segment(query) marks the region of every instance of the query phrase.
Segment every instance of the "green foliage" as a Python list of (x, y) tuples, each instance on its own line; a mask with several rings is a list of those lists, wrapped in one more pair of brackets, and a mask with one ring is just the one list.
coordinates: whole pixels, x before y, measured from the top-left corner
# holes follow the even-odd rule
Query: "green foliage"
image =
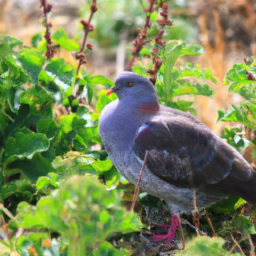
[(78, 51), (80, 49), (80, 45), (74, 40), (69, 39), (67, 34), (62, 27), (58, 29), (52, 34), (52, 41), (58, 44), (62, 47), (68, 51)]
[[(112, 81), (102, 76), (92, 76), (88, 73), (76, 78), (76, 70), (61, 58), (53, 58), (47, 61), (37, 49), (29, 48), (16, 48), (21, 46), (22, 42), (12, 37), (6, 36), (0, 39), (0, 188), (0, 200), (3, 207), (7, 206), (10, 214), (18, 214), (15, 221), (9, 221), (9, 227), (15, 232), (19, 226), (34, 231), (13, 239), (7, 243), (2, 240), (6, 253), (10, 252), (15, 246), (21, 255), (68, 255), (84, 255), (85, 247), (88, 255), (128, 255), (126, 251), (115, 249), (106, 239), (113, 233), (119, 232), (124, 233), (137, 231), (140, 226), (140, 222), (135, 214), (126, 212), (120, 205), (118, 190), (113, 190), (119, 182), (120, 175), (114, 167), (103, 151), (92, 151), (90, 147), (101, 143), (97, 127), (98, 113), (91, 114), (85, 106), (79, 106), (79, 102), (71, 97), (76, 82), (79, 86), (79, 93), (91, 103), (93, 95), (93, 85), (100, 84), (109, 87), (113, 85)], [(53, 40), (66, 50), (73, 50), (78, 49), (78, 44), (68, 38), (63, 29), (58, 29), (53, 36)], [(56, 111), (61, 103), (69, 114), (58, 116)], [(61, 239), (51, 239), (48, 232), (56, 232), (61, 235)], [(84, 175), (89, 173), (102, 177), (105, 183), (105, 187), (93, 176)], [(103, 109), (106, 99), (100, 99), (99, 109)]]
[(228, 253), (223, 249), (223, 246), (225, 242), (225, 240), (221, 238), (213, 238), (205, 236), (206, 237), (195, 238), (187, 243), (184, 251), (178, 253), (177, 255), (181, 255), (188, 256), (192, 255), (205, 256), (205, 255), (209, 256), (213, 256), (217, 255), (220, 256), (224, 256)]
[(252, 157), (252, 159), (255, 159), (256, 142), (255, 138), (256, 130), (256, 70), (255, 68), (256, 62), (254, 58), (245, 59), (245, 63), (239, 64), (235, 64), (227, 73), (224, 80), (225, 85), (229, 86), (229, 91), (233, 93), (238, 94), (242, 99), (238, 105), (232, 104), (229, 110), (225, 111), (221, 110), (218, 111), (218, 121), (234, 122), (241, 125), (241, 129), (236, 127), (231, 129), (225, 128), (223, 137), (227, 140), (229, 144), (236, 148), (239, 151), (246, 150), (249, 146), (252, 148), (249, 153)]
[(177, 61), (179, 57), (186, 56), (195, 56), (203, 54), (203, 49), (201, 46), (197, 45), (186, 46), (185, 42), (178, 40), (172, 40), (167, 42), (163, 54), (163, 64), (160, 69), (156, 86), (158, 96), (161, 103), (171, 107), (179, 109), (183, 111), (189, 111), (194, 114), (197, 112), (191, 106), (193, 102), (181, 100), (180, 96), (189, 95), (194, 95), (213, 96), (213, 90), (206, 84), (201, 84), (201, 81), (208, 80), (216, 84), (217, 83), (216, 79), (212, 76), (212, 71), (208, 69), (202, 69), (197, 65), (192, 64), (188, 63), (182, 66), (174, 66)]
[[(73, 176), (69, 179), (63, 182), (59, 190), (53, 192), (50, 196), (42, 197), (34, 207), (25, 202), (21, 203), (18, 207), (17, 212), (17, 220), (15, 225), (29, 229), (50, 229), (57, 232), (67, 239), (70, 245), (68, 250), (71, 255), (86, 255), (83, 248), (87, 248), (88, 252), (93, 250), (94, 255), (97, 255), (101, 247), (108, 250), (116, 251), (111, 244), (105, 242), (109, 235), (115, 232), (121, 232), (125, 233), (135, 231), (140, 227), (140, 222), (136, 214), (132, 213), (127, 213), (125, 209), (120, 207), (120, 196), (116, 190), (106, 191), (103, 185), (98, 182), (97, 178), (87, 175), (82, 177), (78, 176)], [(99, 249), (95, 248), (95, 244), (99, 245)]]
[(229, 91), (237, 94), (243, 97), (245, 99), (239, 103), (240, 107), (233, 105), (231, 111), (226, 112), (219, 110), (219, 116), (218, 120), (234, 122), (238, 122), (243, 124), (255, 130), (256, 128), (256, 74), (255, 65), (256, 63), (254, 59), (248, 59), (244, 65), (244, 63), (240, 64), (235, 64), (227, 73), (224, 80), (225, 84), (229, 86)]
[[(102, 90), (95, 95), (95, 89), (100, 84), (107, 90), (114, 85), (113, 81), (101, 75), (92, 75), (83, 70), (78, 75), (76, 69), (62, 58), (52, 58), (48, 60), (41, 54), (46, 52), (46, 43), (41, 32), (32, 37), (33, 48), (22, 47), (23, 43), (14, 37), (8, 36), (0, 36), (0, 208), (9, 229), (14, 235), (6, 240), (0, 239), (0, 255), (12, 255), (15, 249), (20, 255), (49, 255), (53, 256), (62, 255), (130, 255), (125, 249), (113, 247), (113, 237), (123, 240), (126, 234), (141, 229), (141, 224), (136, 214), (127, 212), (121, 201), (120, 191), (130, 186), (127, 181), (122, 181), (122, 187), (118, 186), (121, 176), (108, 158), (104, 150), (97, 150), (101, 144), (97, 124), (100, 111), (111, 101), (116, 99), (116, 94), (106, 95), (106, 90)], [(193, 104), (193, 96), (198, 95), (209, 97), (213, 95), (211, 85), (217, 83), (210, 69), (200, 67), (187, 61), (203, 54), (203, 48), (198, 45), (186, 45), (185, 41), (171, 39), (180, 38), (175, 27), (173, 36), (166, 27), (166, 34), (162, 37), (167, 41), (165, 49), (158, 45), (158, 58), (164, 60), (157, 77), (156, 88), (160, 103), (178, 109), (196, 114)], [(229, 86), (230, 92), (240, 95), (244, 100), (227, 111), (219, 110), (219, 121), (236, 122), (241, 127), (225, 128), (223, 138), (238, 151), (247, 150), (249, 145), (256, 144), (255, 134), (256, 126), (256, 75), (254, 59), (247, 59), (245, 64), (235, 64), (228, 72), (225, 78), (225, 84)], [(233, 236), (242, 241), (255, 234), (255, 212), (244, 215), (247, 206), (242, 198), (230, 197), (208, 208), (209, 215), (220, 238), (201, 237), (194, 239), (187, 243), (185, 250), (176, 255), (227, 255)], [(133, 17), (144, 14), (142, 8), (132, 8), (126, 13), (127, 5), (125, 1), (112, 2), (103, 1), (98, 5), (105, 10), (97, 19), (96, 24), (99, 29), (94, 31), (93, 35), (99, 43), (100, 48), (118, 44), (120, 40), (119, 34), (134, 28), (139, 21)], [(63, 28), (59, 28), (51, 35), (54, 46), (67, 51), (77, 51), (81, 48), (77, 42), (69, 38)], [(139, 195), (143, 209), (140, 213), (141, 217), (149, 205), (153, 207), (158, 206), (159, 199), (149, 200), (150, 196), (145, 193)], [(148, 32), (147, 39), (151, 39), (158, 35), (157, 12), (153, 12), (150, 18), (152, 25)], [(144, 76), (148, 68), (152, 68), (152, 62), (146, 66), (139, 63), (132, 70)], [(146, 44), (139, 56), (150, 56), (152, 47), (157, 46), (152, 39), (151, 46)], [(202, 229), (209, 234), (211, 229), (202, 216)], [(98, 100), (93, 107), (97, 110), (92, 114), (91, 105), (94, 99)], [(120, 11), (113, 12), (113, 4)], [(127, 194), (122, 198), (132, 198), (131, 194)], [(60, 107), (64, 109), (63, 114), (59, 114)], [(255, 157), (256, 153), (252, 150), (251, 155)], [(189, 34), (184, 32), (183, 39)], [(106, 20), (109, 15), (114, 18)], [(138, 0), (137, 5), (144, 2)]]

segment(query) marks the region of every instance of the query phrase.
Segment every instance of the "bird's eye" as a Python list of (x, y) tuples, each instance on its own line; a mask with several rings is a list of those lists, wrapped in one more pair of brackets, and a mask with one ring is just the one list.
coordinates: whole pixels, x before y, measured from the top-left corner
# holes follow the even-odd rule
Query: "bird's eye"
[(132, 87), (133, 86), (133, 82), (129, 82), (128, 85), (128, 87)]

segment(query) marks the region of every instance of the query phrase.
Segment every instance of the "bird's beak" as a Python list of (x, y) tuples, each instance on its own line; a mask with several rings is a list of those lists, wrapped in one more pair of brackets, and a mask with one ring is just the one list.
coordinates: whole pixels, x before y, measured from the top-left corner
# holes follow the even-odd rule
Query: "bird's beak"
[(113, 88), (111, 88), (106, 92), (106, 96), (108, 96), (114, 92)]

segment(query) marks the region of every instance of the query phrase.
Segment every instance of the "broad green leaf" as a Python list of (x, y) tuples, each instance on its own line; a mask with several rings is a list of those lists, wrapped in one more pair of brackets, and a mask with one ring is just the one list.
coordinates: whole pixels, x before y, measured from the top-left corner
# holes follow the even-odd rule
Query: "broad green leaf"
[(193, 77), (205, 79), (210, 80), (216, 84), (217, 82), (217, 80), (213, 77), (212, 70), (207, 68), (201, 69), (198, 65), (194, 65), (190, 63), (186, 63), (182, 71), (179, 76), (179, 79), (188, 77)]
[(40, 107), (40, 105), (43, 105), (43, 103), (48, 102), (46, 103), (50, 102), (51, 104), (52, 100), (50, 94), (48, 93), (42, 88), (38, 86), (34, 86), (30, 88), (21, 93), (20, 98), (20, 102), (25, 104), (29, 104), (31, 106), (39, 105), (37, 106)]
[(36, 153), (31, 160), (27, 159), (19, 159), (14, 161), (6, 166), (4, 170), (6, 176), (11, 170), (12, 172), (15, 170), (24, 174), (27, 178), (33, 182), (36, 182), (39, 177), (47, 175), (47, 173), (55, 171), (53, 169), (53, 168), (49, 162), (49, 161), (42, 157), (40, 153)]
[(58, 128), (53, 120), (41, 120), (37, 123), (36, 127), (38, 132), (46, 135), (46, 137), (50, 140), (54, 138), (58, 130)]
[(15, 116), (14, 121), (15, 125), (20, 126), (18, 127), (22, 127), (26, 119), (30, 116), (31, 112), (30, 105), (26, 104), (23, 104), (23, 102), (20, 106), (19, 111), (18, 109), (18, 114)]
[(64, 59), (62, 58), (52, 58), (49, 62), (45, 69), (46, 73), (54, 80), (56, 84), (66, 91), (72, 84), (74, 82), (74, 78), (75, 72), (72, 67), (71, 65), (65, 63)]
[(9, 118), (3, 110), (2, 108), (0, 111), (0, 147), (4, 146), (2, 144), (5, 138), (8, 133), (8, 132), (7, 128), (11, 120)]
[(210, 209), (215, 213), (220, 213), (227, 214), (229, 216), (236, 208), (237, 202), (239, 202), (240, 198), (236, 196), (232, 195), (230, 195), (230, 196), (212, 205)]
[(192, 46), (184, 47), (182, 50), (179, 56), (181, 57), (184, 56), (195, 56), (202, 55), (204, 52), (204, 50), (202, 46), (200, 45), (190, 45)]
[(42, 117), (46, 119), (48, 118), (50, 119), (53, 117), (52, 98), (49, 93), (39, 86), (31, 86), (33, 87), (27, 89), (23, 92), (20, 95), (20, 103), (24, 104), (28, 104), (30, 107), (30, 111), (31, 117), (29, 117), (36, 120), (26, 120), (27, 124), (26, 125), (32, 124), (36, 124)]
[(175, 90), (173, 90), (172, 95), (173, 97), (178, 96), (185, 95), (196, 94), (197, 92), (197, 90), (192, 84), (188, 83), (183, 86)]
[(164, 63), (164, 82), (166, 97), (166, 101), (168, 101), (170, 100), (170, 96), (172, 81), (172, 77), (171, 75), (172, 69), (179, 56), (181, 52), (183, 47), (184, 47), (184, 43), (181, 41), (177, 40), (171, 40), (173, 41), (168, 41), (165, 48), (163, 61)]
[(107, 88), (115, 86), (114, 85), (114, 83), (112, 82), (113, 81), (101, 75), (97, 75), (92, 77), (91, 76), (90, 83), (95, 84), (100, 84), (106, 86)]
[(52, 35), (52, 41), (59, 44), (60, 46), (69, 51), (78, 51), (80, 49), (80, 45), (74, 40), (69, 39), (68, 35), (67, 34), (61, 26), (60, 28), (55, 31)]
[(244, 234), (256, 234), (255, 225), (255, 224), (251, 222), (251, 220), (249, 216), (239, 216), (232, 220), (232, 225), (239, 230)]
[(219, 115), (221, 116), (218, 117), (218, 121), (222, 121), (237, 122), (242, 122), (243, 124), (244, 120), (243, 115), (242, 116), (241, 110), (234, 105), (232, 105), (232, 109), (231, 113), (230, 111), (224, 114), (223, 111), (219, 111)]
[(119, 250), (114, 247), (111, 243), (107, 242), (103, 242), (99, 244), (98, 243), (97, 250), (96, 248), (93, 252), (93, 256), (129, 256), (129, 255), (128, 251), (121, 249)]
[(20, 255), (25, 256), (30, 256), (29, 250), (33, 245), (31, 241), (29, 241), (29, 239), (24, 236), (22, 236), (17, 239), (17, 245), (16, 243), (17, 251), (18, 251)]
[(225, 84), (226, 85), (227, 85), (231, 82), (235, 82), (236, 83), (241, 82), (247, 80), (247, 76), (246, 75), (247, 69), (248, 69), (244, 63), (240, 64), (237, 64), (233, 65), (233, 66), (227, 73), (224, 80)]
[(88, 113), (88, 108), (83, 106), (79, 106), (81, 107), (78, 107), (76, 114), (81, 118), (86, 114)]
[(38, 202), (36, 206), (32, 206), (24, 202), (18, 205), (16, 220), (15, 222), (17, 226), (27, 228), (46, 228), (53, 231), (56, 231), (69, 240), (70, 244), (70, 252), (76, 248), (72, 245), (80, 244), (81, 248), (92, 248), (95, 242), (100, 243), (105, 241), (110, 234), (118, 232), (126, 233), (136, 231), (141, 225), (137, 215), (131, 212), (127, 213), (124, 207), (120, 207), (120, 195), (118, 195), (116, 190), (106, 191), (103, 185), (99, 183), (98, 179), (90, 175), (81, 176), (75, 175), (63, 182), (59, 189), (53, 192), (50, 196), (42, 197)]
[(5, 37), (0, 36), (0, 62), (1, 62), (9, 55), (16, 55), (16, 51), (15, 53), (12, 49), (16, 44), (11, 38), (15, 39), (13, 37), (7, 36), (3, 36)]
[(200, 237), (192, 239), (192, 240), (187, 243), (186, 242), (186, 247), (184, 251), (180, 251), (176, 254), (178, 255), (189, 256), (214, 256), (218, 255), (219, 256), (223, 256), (227, 255), (227, 252), (222, 248), (225, 242), (226, 241), (222, 238), (218, 237), (213, 237), (213, 238), (206, 236), (200, 236)]
[(96, 171), (91, 167), (91, 163), (95, 162), (94, 161), (93, 157), (91, 155), (87, 155), (76, 152), (73, 153), (75, 154), (70, 154), (64, 158), (58, 157), (52, 163), (54, 168), (57, 173), (66, 174), (75, 174), (80, 173), (78, 174), (87, 173), (96, 174)]
[(119, 182), (121, 175), (117, 170), (117, 169), (113, 167), (109, 171), (105, 172), (104, 171), (105, 183), (108, 190), (115, 189), (117, 186)]
[(44, 59), (44, 58), (41, 53), (35, 50), (27, 48), (23, 48), (20, 53), (18, 57), (19, 62), (21, 63), (24, 70), (30, 77), (32, 82), (36, 85), (38, 81), (38, 77), (41, 70)]
[(107, 171), (111, 169), (113, 166), (113, 165), (110, 159), (108, 159), (103, 161), (99, 159), (98, 159), (92, 163), (92, 167), (95, 169), (98, 174), (102, 174)]
[(43, 189), (46, 186), (50, 185), (56, 188), (58, 188), (58, 183), (57, 183), (50, 178), (48, 177), (41, 177), (37, 180), (36, 185), (37, 190)]
[(5, 145), (5, 150), (7, 157), (15, 156), (19, 158), (28, 157), (26, 158), (31, 159), (36, 152), (41, 152), (46, 151), (49, 147), (50, 144), (48, 139), (47, 139), (45, 135), (41, 134), (34, 133), (26, 134), (20, 132), (16, 134), (15, 138), (13, 137), (8, 137), (8, 138)]
[(39, 44), (42, 42), (43, 38), (43, 34), (42, 33), (38, 33), (34, 35), (33, 35), (31, 39), (31, 43), (32, 47), (37, 48), (38, 48)]
[(86, 123), (87, 123), (86, 120), (83, 119), (78, 117), (78, 115), (73, 113), (67, 116), (61, 116), (60, 119), (60, 124), (64, 126), (64, 132), (67, 133), (73, 130), (76, 130), (80, 128), (85, 127)]
[(3, 39), (3, 40), (7, 42), (8, 45), (12, 48), (16, 47), (17, 46), (22, 46), (23, 44), (23, 42), (18, 39), (14, 37), (9, 35), (5, 35)]
[(224, 129), (224, 135), (221, 137), (227, 140), (228, 144), (229, 144), (235, 148), (236, 150), (240, 152), (244, 149), (248, 147), (251, 143), (250, 141), (245, 138), (242, 138), (241, 135), (241, 130), (237, 128), (233, 128), (229, 129), (226, 126)]

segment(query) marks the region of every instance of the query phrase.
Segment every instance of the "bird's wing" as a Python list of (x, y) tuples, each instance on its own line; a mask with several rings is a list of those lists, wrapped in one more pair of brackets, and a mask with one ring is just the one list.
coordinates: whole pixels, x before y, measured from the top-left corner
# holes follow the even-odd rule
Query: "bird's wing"
[(158, 118), (145, 123), (138, 129), (137, 134), (133, 142), (133, 150), (136, 156), (142, 161), (144, 160), (145, 152), (149, 151), (147, 166), (152, 173), (170, 183), (181, 187), (198, 188), (207, 184), (216, 184), (229, 175), (235, 157), (233, 150), (219, 139), (204, 125), (187, 118), (176, 116), (168, 118), (166, 116), (164, 119)]

